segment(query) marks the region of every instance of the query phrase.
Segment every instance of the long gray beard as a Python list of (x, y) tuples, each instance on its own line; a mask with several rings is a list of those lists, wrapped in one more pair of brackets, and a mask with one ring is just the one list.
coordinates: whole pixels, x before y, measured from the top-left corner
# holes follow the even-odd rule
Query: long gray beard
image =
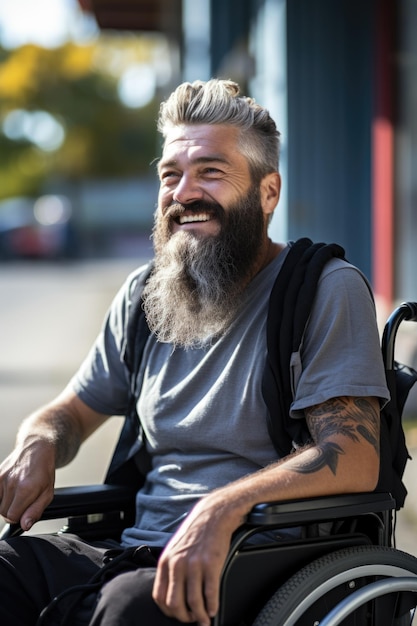
[(187, 348), (199, 347), (207, 343), (209, 339), (221, 335), (230, 324), (241, 304), (243, 287), (241, 281), (236, 281), (236, 267), (226, 246), (214, 236), (198, 239), (187, 233), (180, 232), (173, 236), (164, 248), (164, 253), (157, 258), (155, 269), (146, 286), (143, 294), (145, 314), (149, 325), (160, 341), (170, 343)]
[[(159, 341), (187, 348), (201, 347), (225, 332), (241, 307), (245, 288), (260, 254), (264, 225), (264, 221), (258, 188), (253, 188), (230, 209), (226, 220), (220, 217), (222, 225), (219, 235), (199, 237), (191, 232), (178, 232), (173, 235), (167, 229), (167, 222), (163, 218), (157, 219), (154, 231), (155, 257), (155, 268), (143, 292), (144, 309), (149, 327), (156, 335)], [(218, 207), (218, 212), (222, 213), (222, 208)]]

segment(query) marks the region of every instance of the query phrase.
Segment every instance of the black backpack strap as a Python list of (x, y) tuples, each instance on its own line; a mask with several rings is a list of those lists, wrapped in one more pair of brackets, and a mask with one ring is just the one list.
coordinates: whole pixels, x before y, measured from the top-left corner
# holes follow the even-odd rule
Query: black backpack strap
[(154, 265), (152, 260), (148, 265), (146, 270), (139, 280), (136, 281), (130, 297), (130, 308), (126, 330), (126, 341), (123, 359), (126, 364), (131, 375), (131, 391), (135, 393), (136, 380), (139, 369), (144, 347), (150, 331), (147, 325), (142, 306), (142, 295), (144, 287), (153, 269)]
[(298, 350), (304, 334), (304, 330), (310, 314), (318, 282), (324, 266), (332, 258), (345, 258), (345, 253), (342, 247), (336, 244), (313, 243), (310, 239), (304, 238), (297, 241), (291, 246), (271, 292), (267, 324), (267, 343), (268, 353), (262, 386), (263, 395), (269, 411), (269, 421), (268, 425), (271, 438), (278, 453), (282, 456), (289, 454), (294, 447), (302, 445), (311, 438), (304, 419), (295, 420), (291, 418), (289, 413), (292, 400), (292, 393), (290, 375), (290, 361), (292, 353)]
[(137, 387), (137, 380), (144, 347), (150, 332), (142, 306), (142, 293), (147, 280), (153, 270), (153, 261), (148, 266), (147, 271), (136, 281), (130, 297), (130, 307), (126, 329), (126, 343), (123, 357), (130, 374), (130, 392), (128, 406), (123, 427), (105, 479), (106, 484), (133, 484), (139, 488), (143, 482), (143, 478), (149, 469), (150, 463), (144, 444), (144, 437), (137, 412), (136, 405), (138, 392)]

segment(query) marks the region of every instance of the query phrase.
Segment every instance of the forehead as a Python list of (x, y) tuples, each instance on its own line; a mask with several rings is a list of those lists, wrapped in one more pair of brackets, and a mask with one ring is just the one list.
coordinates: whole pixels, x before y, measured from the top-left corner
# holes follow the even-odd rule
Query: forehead
[(200, 159), (208, 159), (219, 160), (233, 164), (240, 162), (246, 164), (246, 159), (239, 150), (239, 129), (231, 125), (221, 124), (203, 124), (199, 125), (183, 125), (174, 127), (168, 131), (165, 142), (161, 161), (160, 165), (175, 160), (196, 161)]

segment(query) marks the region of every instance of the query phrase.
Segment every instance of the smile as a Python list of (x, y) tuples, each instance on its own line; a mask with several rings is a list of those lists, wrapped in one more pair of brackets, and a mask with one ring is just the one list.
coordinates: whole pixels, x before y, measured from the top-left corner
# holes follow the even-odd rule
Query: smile
[(208, 214), (203, 213), (205, 214), (182, 215), (177, 218), (178, 223), (181, 225), (189, 223), (198, 222), (206, 222), (210, 220), (211, 216)]

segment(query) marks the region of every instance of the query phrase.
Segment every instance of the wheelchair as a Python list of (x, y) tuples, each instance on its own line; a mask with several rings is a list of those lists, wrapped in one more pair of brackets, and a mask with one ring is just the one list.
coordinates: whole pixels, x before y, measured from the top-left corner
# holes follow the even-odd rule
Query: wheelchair
[[(212, 626), (401, 626), (412, 625), (417, 601), (417, 558), (395, 548), (395, 513), (400, 506), (390, 493), (375, 492), (338, 495), (283, 502), (257, 504), (249, 514), (244, 524), (234, 535), (221, 579), (219, 614), (212, 620)], [(60, 532), (72, 532), (86, 539), (117, 538), (123, 528), (133, 524), (136, 487), (127, 484), (105, 484), (99, 485), (57, 488), (53, 502), (44, 511), (43, 520), (67, 518), (67, 523)], [(409, 368), (398, 367), (393, 356), (396, 333), (402, 321), (417, 321), (417, 302), (406, 302), (395, 309), (386, 323), (382, 340), (382, 351), (387, 375), (400, 368), (403, 390), (393, 392), (399, 420), (409, 390), (417, 379), (417, 372)], [(3, 528), (2, 539), (22, 533), (20, 526), (11, 524)], [(291, 528), (297, 529), (297, 534), (284, 540), (275, 540), (271, 537)]]

